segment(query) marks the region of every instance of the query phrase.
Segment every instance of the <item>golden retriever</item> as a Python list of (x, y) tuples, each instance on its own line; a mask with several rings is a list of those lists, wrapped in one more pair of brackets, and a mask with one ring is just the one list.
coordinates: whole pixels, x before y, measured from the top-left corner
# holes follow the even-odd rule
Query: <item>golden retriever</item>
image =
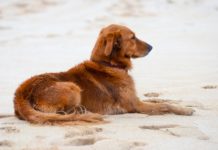
[(166, 103), (155, 103), (143, 102), (136, 96), (135, 87), (132, 77), (128, 74), (128, 70), (131, 69), (131, 59), (134, 58), (144, 57), (151, 51), (152, 47), (148, 44), (142, 41), (135, 36), (135, 33), (125, 26), (117, 25), (112, 24), (102, 29), (92, 52), (90, 60), (84, 62), (64, 72), (56, 73), (48, 73), (35, 76), (22, 83), (16, 91), (14, 101), (15, 114), (19, 118), (33, 123), (40, 124), (50, 123), (48, 124), (59, 124), (79, 121), (82, 122), (86, 122), (95, 123), (103, 121), (102, 114), (142, 113), (145, 114), (156, 115), (168, 113), (173, 113), (181, 115), (192, 115), (193, 110), (189, 108), (176, 107)]

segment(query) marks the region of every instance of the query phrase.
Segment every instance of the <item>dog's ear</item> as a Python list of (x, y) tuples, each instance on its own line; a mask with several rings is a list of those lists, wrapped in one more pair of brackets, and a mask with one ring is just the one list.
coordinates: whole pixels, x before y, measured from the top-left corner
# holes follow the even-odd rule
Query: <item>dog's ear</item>
[(117, 50), (120, 46), (120, 41), (121, 37), (119, 32), (115, 33), (111, 33), (107, 35), (106, 39), (105, 43), (106, 41), (105, 46), (106, 44), (104, 53), (106, 56), (110, 56), (113, 50)]
[(107, 56), (108, 56), (112, 53), (114, 42), (115, 35), (111, 33), (107, 35), (106, 39), (105, 43), (106, 42), (104, 54)]

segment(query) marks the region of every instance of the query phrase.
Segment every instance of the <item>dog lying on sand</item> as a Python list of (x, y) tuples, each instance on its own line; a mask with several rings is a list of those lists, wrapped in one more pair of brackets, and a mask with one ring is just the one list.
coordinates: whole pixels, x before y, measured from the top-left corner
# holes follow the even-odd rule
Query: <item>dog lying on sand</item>
[(43, 124), (47, 123), (54, 124), (60, 124), (74, 122), (85, 122), (94, 123), (103, 122), (103, 118), (102, 115), (106, 114), (110, 115), (126, 113), (140, 113), (154, 115), (158, 115), (168, 113), (174, 113), (180, 115), (192, 115), (193, 109), (174, 106), (166, 103), (160, 103), (142, 102), (136, 95), (134, 83), (132, 77), (128, 74), (128, 70), (132, 67), (131, 62), (132, 58), (138, 58), (146, 56), (151, 51), (152, 47), (148, 44), (136, 37), (135, 33), (125, 26), (117, 25), (109, 25), (101, 30), (91, 55), (90, 59), (64, 72), (43, 74), (32, 77), (20, 85), (16, 91), (14, 101), (14, 107), (16, 116), (21, 119), (37, 124)]

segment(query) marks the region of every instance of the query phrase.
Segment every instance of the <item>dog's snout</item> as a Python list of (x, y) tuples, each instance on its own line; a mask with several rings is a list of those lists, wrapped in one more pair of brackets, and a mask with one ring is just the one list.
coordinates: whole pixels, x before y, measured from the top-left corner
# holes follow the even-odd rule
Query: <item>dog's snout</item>
[(147, 43), (147, 48), (150, 52), (152, 50), (152, 46), (148, 44)]

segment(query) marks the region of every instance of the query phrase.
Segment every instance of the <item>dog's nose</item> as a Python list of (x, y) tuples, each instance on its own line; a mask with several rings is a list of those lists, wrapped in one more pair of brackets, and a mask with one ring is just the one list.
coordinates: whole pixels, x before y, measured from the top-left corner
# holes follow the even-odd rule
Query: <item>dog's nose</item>
[(150, 52), (152, 50), (152, 46), (148, 44), (147, 43), (147, 47)]

